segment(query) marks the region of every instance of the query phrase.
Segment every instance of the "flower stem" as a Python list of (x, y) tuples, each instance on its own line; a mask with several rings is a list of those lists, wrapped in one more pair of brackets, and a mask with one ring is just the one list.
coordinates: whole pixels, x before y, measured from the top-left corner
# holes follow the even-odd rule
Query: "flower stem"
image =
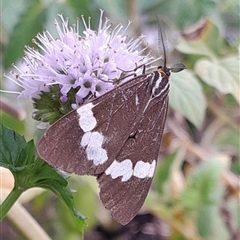
[(20, 196), (24, 191), (24, 189), (17, 189), (14, 187), (13, 189), (4, 201), (0, 206), (0, 223), (3, 220), (8, 212), (12, 207), (18, 199)]

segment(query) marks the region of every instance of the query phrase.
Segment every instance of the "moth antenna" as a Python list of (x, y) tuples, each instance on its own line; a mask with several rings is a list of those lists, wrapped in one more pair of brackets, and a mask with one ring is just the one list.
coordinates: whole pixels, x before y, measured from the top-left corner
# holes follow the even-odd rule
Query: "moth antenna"
[(166, 50), (164, 41), (163, 32), (159, 19), (157, 15), (155, 15), (157, 19), (158, 25), (158, 48), (159, 50), (161, 45), (163, 48), (163, 55), (164, 69), (166, 66)]

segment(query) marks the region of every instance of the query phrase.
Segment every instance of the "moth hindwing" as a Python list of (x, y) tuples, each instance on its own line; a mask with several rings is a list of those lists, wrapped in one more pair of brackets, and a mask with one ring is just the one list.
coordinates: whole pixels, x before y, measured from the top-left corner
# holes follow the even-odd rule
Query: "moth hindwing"
[(100, 191), (100, 198), (106, 208), (110, 211), (113, 218), (120, 223), (124, 225), (128, 223), (137, 213), (143, 204), (149, 190), (157, 161), (168, 105), (168, 101), (169, 83), (168, 78), (170, 76), (160, 69), (150, 74), (144, 74), (133, 79), (119, 86), (100, 97), (95, 99), (91, 102), (84, 105), (64, 116), (48, 129), (39, 141), (37, 149), (40, 156), (42, 158), (51, 165), (67, 172), (73, 172), (80, 175), (88, 174), (96, 176), (99, 183)]

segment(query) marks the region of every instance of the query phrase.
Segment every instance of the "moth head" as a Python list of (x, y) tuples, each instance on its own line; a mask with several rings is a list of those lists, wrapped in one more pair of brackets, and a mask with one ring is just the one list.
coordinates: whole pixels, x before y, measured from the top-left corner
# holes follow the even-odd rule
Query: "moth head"
[(165, 66), (160, 66), (162, 65), (158, 66), (157, 71), (162, 77), (165, 76), (169, 77), (170, 75), (170, 69)]

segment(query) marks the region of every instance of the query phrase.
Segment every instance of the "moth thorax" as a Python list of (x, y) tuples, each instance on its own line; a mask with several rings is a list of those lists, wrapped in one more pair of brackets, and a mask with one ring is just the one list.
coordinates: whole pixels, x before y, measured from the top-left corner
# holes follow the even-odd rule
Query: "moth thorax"
[(154, 72), (153, 80), (152, 97), (157, 97), (161, 95), (161, 93), (163, 93), (169, 86), (169, 76), (165, 74), (161, 74), (161, 72), (157, 71)]

